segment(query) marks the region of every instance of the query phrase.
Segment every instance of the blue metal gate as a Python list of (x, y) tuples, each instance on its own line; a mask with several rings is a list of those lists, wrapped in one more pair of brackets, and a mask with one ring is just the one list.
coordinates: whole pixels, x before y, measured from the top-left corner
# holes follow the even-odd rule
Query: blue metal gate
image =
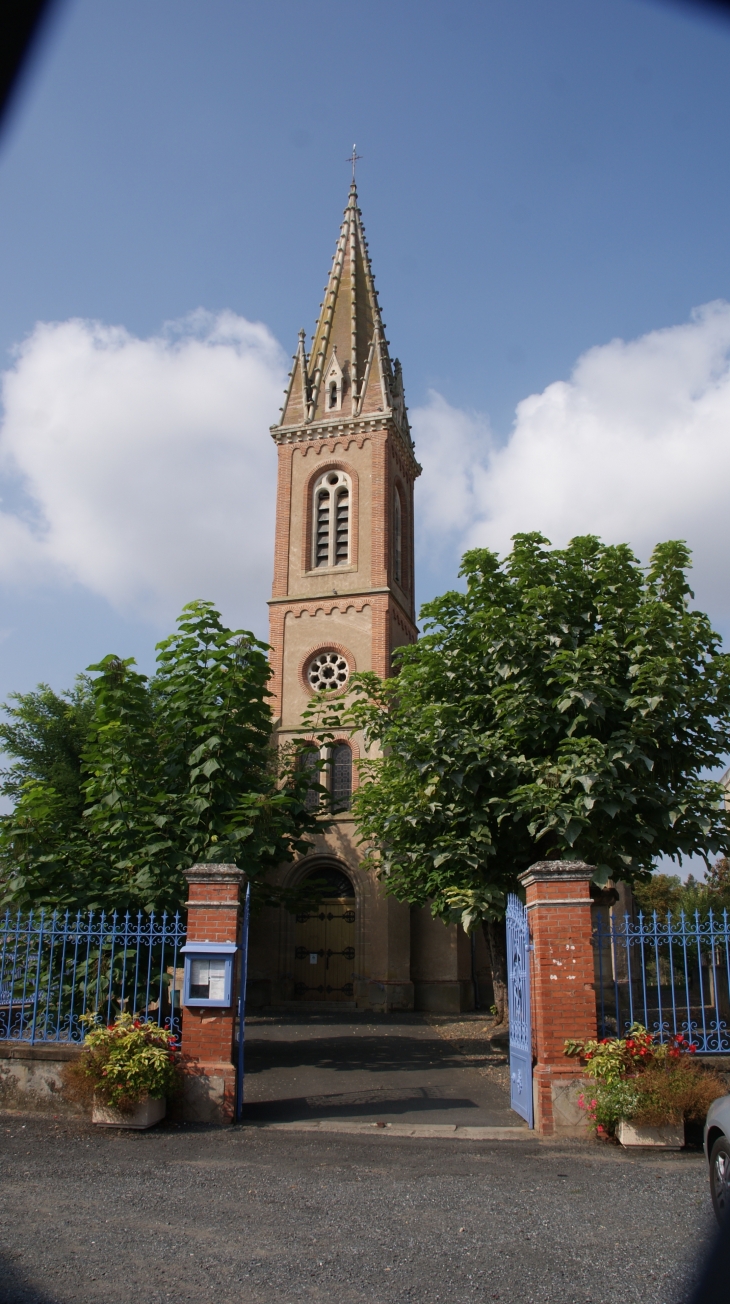
[(529, 934), (527, 909), (515, 894), (509, 894), (506, 913), (509, 1024), (509, 1056), (511, 1107), (527, 1121), (529, 1128), (533, 1127), (532, 1056), (530, 986)]

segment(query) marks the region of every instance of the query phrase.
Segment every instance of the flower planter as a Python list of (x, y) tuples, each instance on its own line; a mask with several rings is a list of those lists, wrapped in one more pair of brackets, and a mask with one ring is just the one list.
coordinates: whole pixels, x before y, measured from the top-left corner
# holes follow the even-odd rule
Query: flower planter
[(94, 1101), (92, 1111), (92, 1123), (105, 1126), (113, 1126), (139, 1130), (150, 1128), (163, 1119), (166, 1112), (166, 1099), (148, 1097), (139, 1102), (132, 1113), (124, 1113), (110, 1106)]
[(620, 1144), (625, 1147), (655, 1147), (673, 1149), (681, 1149), (684, 1144), (684, 1124), (669, 1124), (655, 1127), (643, 1126), (638, 1126), (626, 1121), (621, 1121), (618, 1127), (617, 1134)]

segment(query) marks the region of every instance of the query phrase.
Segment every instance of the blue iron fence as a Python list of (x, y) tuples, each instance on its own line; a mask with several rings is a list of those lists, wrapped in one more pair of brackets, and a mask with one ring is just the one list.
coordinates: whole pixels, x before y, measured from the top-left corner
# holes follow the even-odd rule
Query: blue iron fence
[(121, 1012), (128, 1012), (176, 1031), (180, 1031), (182, 974), (179, 951), (187, 936), (185, 922), (180, 916), (81, 912), (39, 912), (7, 914), (0, 921), (0, 1039), (29, 1042), (82, 1042), (86, 1030), (80, 1016), (97, 1012), (108, 1024)]
[(726, 910), (719, 916), (710, 911), (706, 916), (658, 918), (655, 912), (650, 919), (639, 912), (635, 921), (627, 914), (621, 920), (611, 916), (606, 920), (599, 914), (594, 934), (597, 1005), (599, 1036), (623, 1036), (632, 1022), (639, 1022), (664, 1041), (676, 1033), (682, 1033), (704, 1054), (730, 1053), (730, 921)]

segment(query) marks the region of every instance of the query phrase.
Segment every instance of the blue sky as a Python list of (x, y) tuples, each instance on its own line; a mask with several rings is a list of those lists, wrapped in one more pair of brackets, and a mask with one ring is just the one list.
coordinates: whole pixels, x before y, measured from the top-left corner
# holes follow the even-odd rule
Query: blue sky
[[(65, 0), (50, 28), (0, 145), (0, 366), (7, 371), (0, 459), (0, 698), (44, 680), (59, 688), (111, 649), (150, 667), (152, 648), (187, 597), (212, 597), (230, 620), (266, 632), (274, 452), (268, 433), (299, 326), (313, 328), (350, 180), (346, 157), (357, 140), (360, 198), (392, 349), (400, 357), (424, 472), (420, 493), (419, 589), (421, 601), (453, 583), (461, 548), (476, 541), (503, 547), (514, 529), (544, 528), (556, 542), (585, 528), (633, 542), (643, 557), (655, 538), (682, 536), (697, 548), (697, 594), (723, 630), (730, 630), (725, 562), (730, 402), (730, 24), (710, 14), (642, 0), (440, 0), (354, 3), (225, 0)], [(175, 426), (188, 383), (197, 385), (201, 409)]]

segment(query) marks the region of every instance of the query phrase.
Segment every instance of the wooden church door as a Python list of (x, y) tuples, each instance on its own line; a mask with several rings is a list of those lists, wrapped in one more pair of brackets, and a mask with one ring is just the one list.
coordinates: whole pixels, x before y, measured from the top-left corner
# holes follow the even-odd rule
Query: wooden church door
[(296, 915), (294, 972), (296, 998), (305, 1001), (350, 1001), (354, 994), (353, 977), (355, 957), (355, 937), (356, 903), (352, 885), (344, 874), (335, 869), (314, 870), (310, 878), (323, 885), (320, 904), (313, 911)]

